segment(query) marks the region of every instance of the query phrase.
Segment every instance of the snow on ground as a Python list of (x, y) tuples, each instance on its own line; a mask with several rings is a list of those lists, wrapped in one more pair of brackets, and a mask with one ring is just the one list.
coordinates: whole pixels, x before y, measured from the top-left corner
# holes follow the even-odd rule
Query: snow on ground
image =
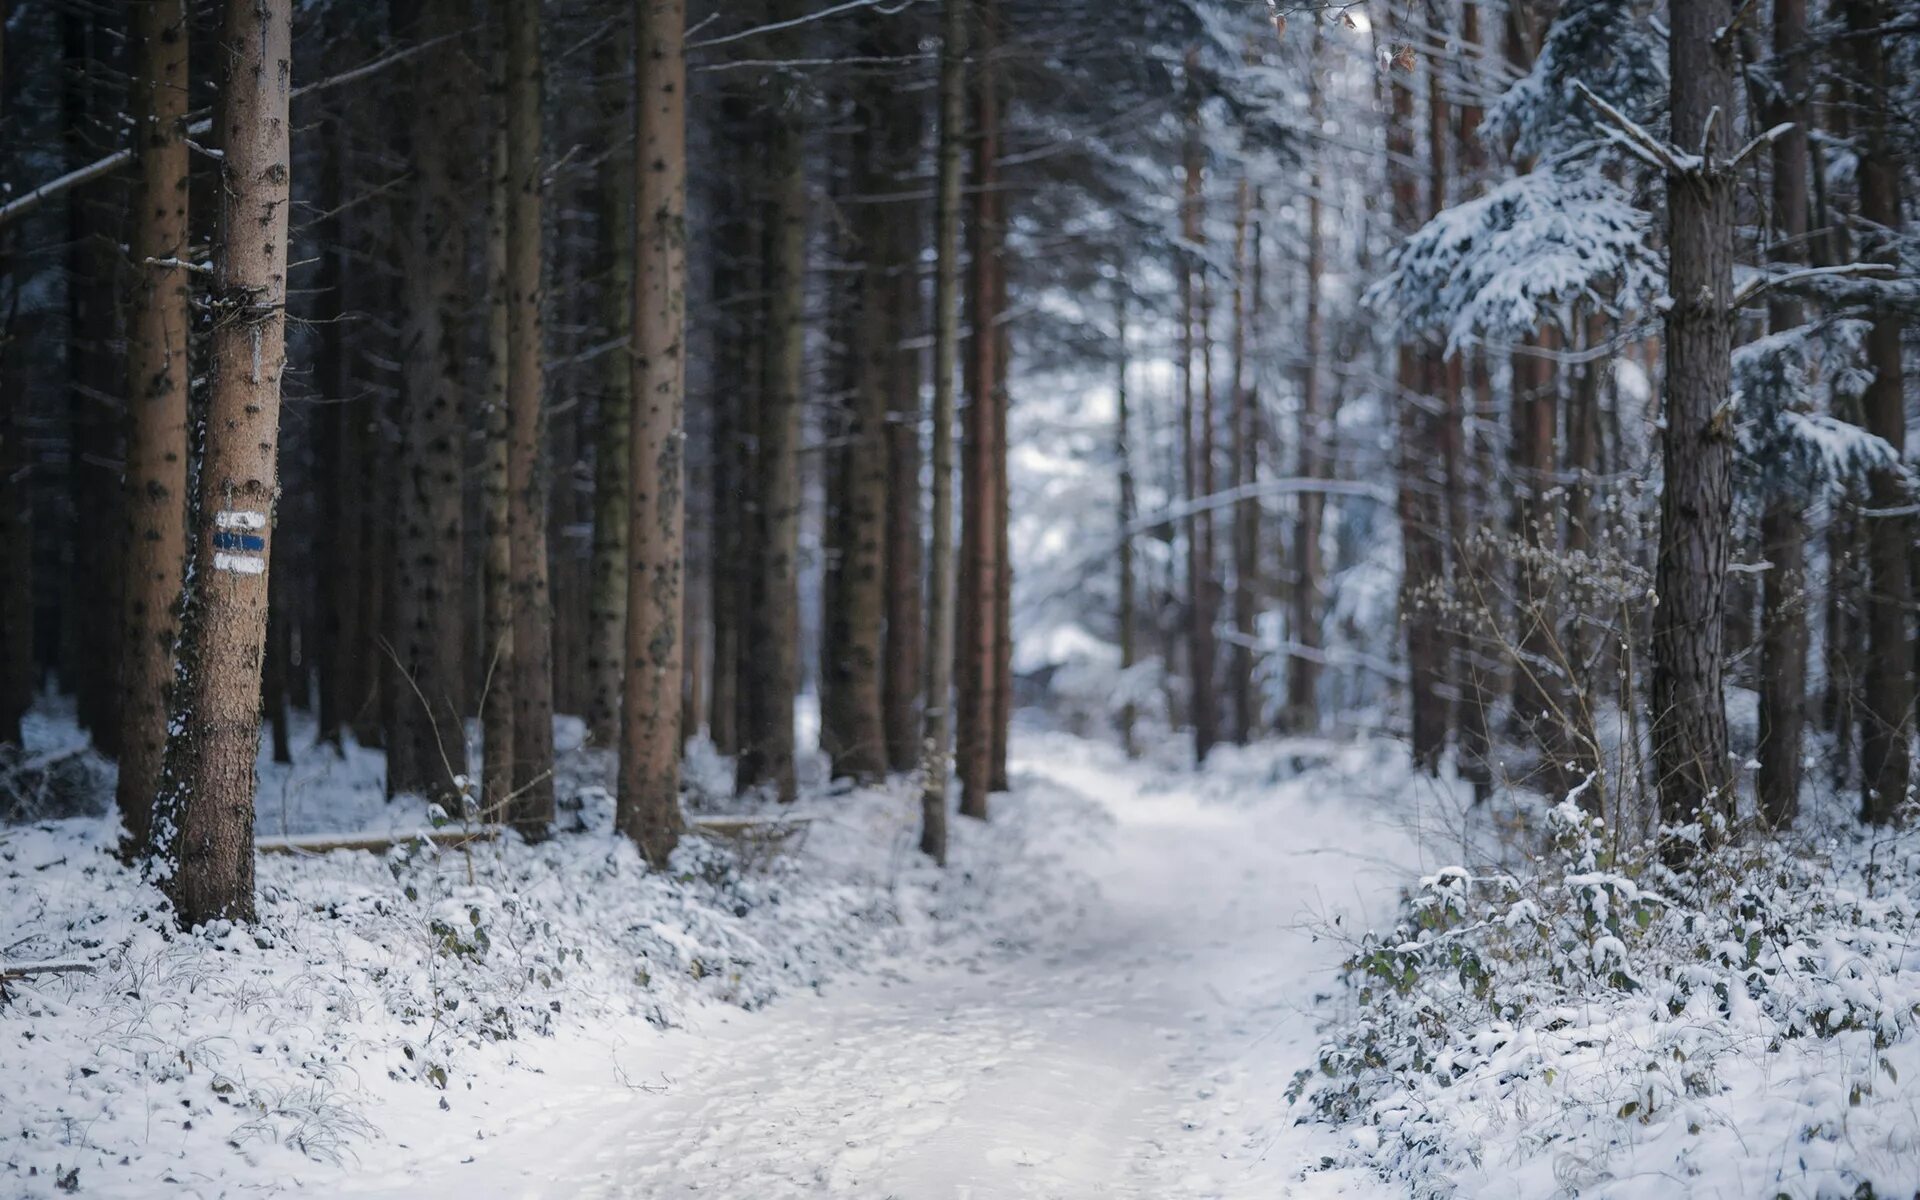
[[(553, 841), (456, 853), (262, 858), (260, 928), (171, 935), (157, 898), (113, 860), (110, 821), (83, 817), (0, 830), (0, 901), (10, 916), (6, 958), (95, 957), (97, 974), (29, 980), (0, 1012), (0, 1194), (29, 1196), (253, 1195), (294, 1188), (328, 1196), (1156, 1197), (1388, 1194), (1359, 1171), (1304, 1172), (1336, 1147), (1332, 1132), (1293, 1124), (1281, 1093), (1315, 1051), (1315, 997), (1330, 991), (1341, 948), (1314, 940), (1308, 927), (1339, 908), (1384, 918), (1419, 859), (1391, 804), (1335, 782), (1391, 761), (1365, 747), (1227, 753), (1210, 773), (1127, 762), (1113, 750), (1058, 734), (1023, 732), (1016, 741), (1015, 786), (988, 826), (958, 822), (953, 866), (942, 875), (913, 852), (918, 802), (901, 788), (809, 797), (802, 807), (819, 815), (800, 847), (774, 858), (690, 843), (671, 877), (650, 873), (610, 834), (607, 798), (589, 783)], [(406, 823), (377, 797), (376, 756), (356, 751), (328, 782), (284, 771), (285, 826), (269, 771), (262, 788), (261, 833)]]
[[(746, 1016), (712, 1009), (663, 1041), (644, 1080), (591, 1064), (567, 1105), (533, 1101), (494, 1113), (485, 1141), (456, 1137), (394, 1171), (366, 1171), (354, 1196), (797, 1197), (1276, 1197), (1338, 1142), (1319, 1128), (1293, 1125), (1281, 1093), (1315, 1049), (1314, 1002), (1340, 955), (1301, 926), (1336, 907), (1390, 908), (1402, 876), (1380, 858), (1406, 849), (1404, 835), (1375, 810), (1303, 780), (1233, 793), (1239, 804), (1196, 796), (1190, 775), (1128, 763), (1111, 749), (1059, 735), (1027, 735), (1016, 742), (1016, 792), (998, 810), (1043, 841), (1056, 842), (1091, 800), (1112, 819), (1101, 837), (1075, 839), (1060, 868), (1086, 874), (1099, 890), (1086, 906), (957, 940), (941, 955), (899, 954), (857, 981)], [(1309, 1179), (1312, 1195), (1391, 1195), (1357, 1172), (1328, 1172)], [(1033, 887), (1031, 878), (1004, 876), (999, 886)]]

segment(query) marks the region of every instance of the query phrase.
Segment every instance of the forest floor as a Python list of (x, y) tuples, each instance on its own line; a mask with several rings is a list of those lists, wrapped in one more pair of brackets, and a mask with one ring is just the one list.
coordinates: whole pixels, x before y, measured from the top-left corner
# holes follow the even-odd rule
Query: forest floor
[[(1390, 1193), (1359, 1167), (1328, 1169), (1345, 1141), (1321, 1125), (1294, 1125), (1286, 1085), (1314, 1059), (1321, 1006), (1346, 947), (1320, 933), (1385, 921), (1411, 877), (1447, 857), (1443, 835), (1411, 829), (1404, 755), (1388, 743), (1286, 743), (1221, 752), (1203, 774), (1186, 767), (1181, 744), (1145, 764), (1067, 734), (1025, 731), (1015, 738), (1014, 786), (988, 825), (959, 821), (950, 869), (938, 872), (913, 852), (918, 803), (908, 787), (809, 793), (807, 835), (772, 861), (694, 840), (669, 874), (647, 871), (611, 831), (611, 805), (574, 727), (561, 771), (580, 804), (539, 847), (510, 840), (471, 852), (262, 856), (258, 927), (170, 934), (157, 894), (111, 858), (118, 823), (109, 816), (50, 817), (0, 830), (0, 911), (7, 913), (6, 960), (88, 959), (94, 972), (15, 981), (0, 1011), (0, 1072), (11, 1092), (0, 1127), (0, 1193), (9, 1197), (310, 1194), (371, 1196), (564, 1197), (1151, 1197), (1155, 1200)], [(294, 768), (263, 763), (259, 833), (408, 828), (421, 816), (380, 797), (378, 755), (354, 748), (343, 762), (309, 751)], [(696, 804), (724, 805), (724, 763), (696, 756), (689, 769)], [(57, 715), (37, 728), (43, 756), (78, 735)]]
[[(1100, 836), (1075, 838), (1057, 869), (1086, 874), (1098, 889), (1085, 905), (1022, 928), (986, 927), (930, 965), (894, 956), (849, 984), (783, 1001), (760, 1014), (708, 1012), (650, 1054), (651, 1089), (602, 1076), (568, 1092), (564, 1105), (543, 1097), (497, 1109), (483, 1150), (449, 1141), (392, 1174), (368, 1172), (354, 1195), (510, 1197), (833, 1196), (922, 1198), (1243, 1197), (1392, 1193), (1352, 1170), (1300, 1175), (1337, 1145), (1324, 1127), (1291, 1124), (1284, 1088), (1315, 1053), (1315, 995), (1329, 990), (1341, 950), (1310, 932), (1334, 911), (1387, 912), (1414, 862), (1406, 836), (1367, 805), (1291, 783), (1244, 792), (1219, 780), (1210, 799), (1188, 773), (1140, 767), (1107, 748), (1057, 735), (1031, 735), (1016, 742), (1016, 788), (1005, 807), (1054, 805), (1059, 819), (1086, 820), (1071, 798), (1091, 799), (1106, 816)], [(1269, 747), (1258, 759), (1269, 769), (1285, 756)]]

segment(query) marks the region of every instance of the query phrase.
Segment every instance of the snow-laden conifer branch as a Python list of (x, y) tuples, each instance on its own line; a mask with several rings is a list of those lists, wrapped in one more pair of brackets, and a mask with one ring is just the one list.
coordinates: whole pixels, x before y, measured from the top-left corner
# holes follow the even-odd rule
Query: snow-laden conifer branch
[(1582, 81), (1575, 79), (1571, 85), (1604, 120), (1603, 133), (1608, 139), (1648, 165), (1676, 177), (1699, 171), (1705, 163), (1699, 156), (1687, 154), (1654, 135), (1596, 93)]

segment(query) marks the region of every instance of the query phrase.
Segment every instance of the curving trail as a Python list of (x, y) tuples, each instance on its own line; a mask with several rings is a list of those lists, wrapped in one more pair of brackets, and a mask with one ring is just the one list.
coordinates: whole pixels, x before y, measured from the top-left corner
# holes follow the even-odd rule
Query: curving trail
[[(1381, 856), (1412, 864), (1406, 837), (1359, 813), (1368, 805), (1289, 783), (1243, 789), (1127, 763), (1112, 751), (1053, 734), (1016, 740), (1015, 775), (1035, 783), (1007, 803), (1040, 803), (1066, 789), (1097, 800), (1115, 820), (1103, 837), (1075, 840), (1071, 866), (1094, 877), (1100, 893), (1084, 914), (1038, 930), (1002, 931), (1029, 943), (1016, 954), (982, 945), (931, 968), (902, 962), (819, 995), (788, 997), (762, 1013), (710, 1016), (696, 1037), (670, 1037), (658, 1093), (602, 1084), (578, 1087), (565, 1103), (516, 1114), (496, 1136), (460, 1151), (472, 1160), (386, 1178), (392, 1194), (480, 1197), (715, 1197), (750, 1200), (829, 1196), (920, 1200), (1137, 1196), (1153, 1200), (1393, 1194), (1352, 1172), (1301, 1172), (1330, 1148), (1321, 1130), (1288, 1124), (1283, 1089), (1313, 1055), (1315, 994), (1326, 991), (1340, 951), (1296, 926), (1317, 913), (1389, 905), (1400, 878)], [(658, 1038), (646, 1054), (652, 1070), (662, 1059)], [(1242, 795), (1202, 800), (1198, 788)]]

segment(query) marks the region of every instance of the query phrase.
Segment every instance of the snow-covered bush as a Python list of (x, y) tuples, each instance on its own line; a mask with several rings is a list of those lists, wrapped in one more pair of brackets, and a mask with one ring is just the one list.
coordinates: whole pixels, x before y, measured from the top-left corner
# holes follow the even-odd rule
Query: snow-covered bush
[(1303, 1118), (1348, 1126), (1353, 1157), (1424, 1196), (1470, 1194), (1555, 1195), (1689, 1194), (1736, 1196), (1908, 1196), (1920, 1186), (1920, 1116), (1897, 1082), (1920, 1067), (1920, 835), (1841, 833), (1815, 846), (1765, 839), (1711, 853), (1685, 878), (1665, 870), (1651, 851), (1614, 855), (1602, 823), (1570, 801), (1551, 810), (1552, 848), (1530, 877), (1447, 868), (1423, 878), (1392, 933), (1362, 938), (1345, 964), (1346, 1011), (1292, 1091)]

